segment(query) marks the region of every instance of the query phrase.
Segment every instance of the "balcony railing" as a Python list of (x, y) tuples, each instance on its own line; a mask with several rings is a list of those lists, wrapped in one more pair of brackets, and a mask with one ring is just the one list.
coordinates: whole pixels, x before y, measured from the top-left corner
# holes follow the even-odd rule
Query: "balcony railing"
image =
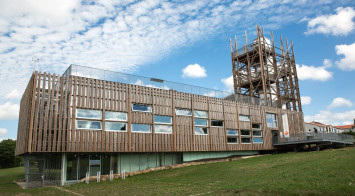
[(65, 72), (62, 76), (78, 76), (91, 78), (109, 81), (122, 83), (143, 86), (162, 89), (175, 91), (180, 92), (205, 96), (232, 100), (240, 102), (258, 105), (265, 105), (265, 102), (261, 98), (245, 96), (246, 95), (236, 95), (232, 92), (223, 91), (190, 85), (174, 82), (159, 79), (140, 76), (124, 73), (105, 70), (94, 68), (87, 67), (79, 65), (71, 65)]
[(311, 132), (313, 133), (292, 134), (288, 137), (278, 138), (278, 141), (274, 140), (274, 145), (292, 144), (303, 143), (311, 143), (324, 142), (328, 142), (346, 144), (353, 144), (354, 142), (354, 136), (338, 133), (315, 133)]

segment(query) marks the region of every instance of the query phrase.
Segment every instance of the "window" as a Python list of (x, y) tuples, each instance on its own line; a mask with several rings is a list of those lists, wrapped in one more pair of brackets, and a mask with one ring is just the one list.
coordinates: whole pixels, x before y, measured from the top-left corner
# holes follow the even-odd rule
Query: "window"
[(206, 119), (194, 119), (194, 122), (195, 126), (208, 126), (208, 123)]
[(211, 126), (223, 127), (223, 121), (221, 120), (211, 120)]
[(266, 113), (267, 128), (268, 127), (278, 127), (277, 115), (275, 114), (270, 113)]
[(120, 112), (116, 112), (106, 111), (105, 114), (105, 120), (112, 120), (123, 121), (127, 121), (127, 113)]
[(260, 138), (253, 138), (253, 143), (263, 143), (263, 138), (259, 137)]
[(195, 127), (195, 134), (198, 135), (208, 135), (208, 128), (206, 127)]
[(250, 121), (250, 117), (247, 115), (239, 115), (239, 120), (242, 121)]
[(253, 137), (261, 137), (262, 135), (262, 131), (258, 131), (254, 130), (253, 133)]
[(251, 142), (251, 138), (241, 138), (241, 143), (244, 144), (242, 143), (246, 144), (250, 144)]
[(227, 130), (227, 135), (236, 135), (237, 137), (238, 133), (238, 130), (228, 129)]
[(257, 124), (253, 123), (252, 126), (253, 129), (261, 129), (261, 124)]
[(176, 115), (191, 116), (191, 110), (187, 109), (176, 109), (178, 108), (175, 109)]
[(142, 124), (132, 124), (132, 132), (137, 132), (150, 133), (151, 131), (151, 127), (150, 125)]
[(227, 143), (230, 144), (238, 144), (238, 137), (227, 137)]
[(81, 109), (77, 108), (76, 111), (76, 118), (80, 118), (93, 119), (102, 119), (102, 111), (100, 110)]
[(126, 123), (116, 122), (110, 122), (106, 121), (105, 124), (105, 130), (108, 131), (126, 131), (126, 127), (127, 125)]
[(208, 117), (208, 113), (205, 111), (194, 110), (194, 117), (201, 118), (207, 118)]
[(231, 129), (227, 129), (227, 143), (230, 144), (238, 144), (238, 130)]
[(101, 127), (101, 123), (100, 121), (96, 121), (80, 120), (76, 120), (76, 129), (80, 129), (95, 130), (99, 130), (103, 129)]
[(159, 133), (172, 134), (172, 126), (168, 125), (155, 125), (155, 133)]
[(154, 118), (154, 122), (156, 123), (167, 124), (171, 124), (172, 122), (172, 117), (168, 116), (163, 116), (155, 115)]
[(132, 111), (136, 111), (147, 112), (152, 112), (152, 107), (150, 105), (136, 104), (132, 104)]
[(251, 134), (249, 130), (241, 130), (241, 136), (250, 136)]

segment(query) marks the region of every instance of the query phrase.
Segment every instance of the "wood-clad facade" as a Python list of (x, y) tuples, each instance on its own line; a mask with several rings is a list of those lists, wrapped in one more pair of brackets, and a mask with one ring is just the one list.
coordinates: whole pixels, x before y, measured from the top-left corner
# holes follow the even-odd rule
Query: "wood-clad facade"
[[(279, 137), (283, 133), (284, 121), (282, 115), (286, 116), (290, 134), (304, 132), (303, 117), (302, 112), (286, 110), (279, 108), (244, 103), (236, 101), (205, 96), (186, 93), (170, 90), (115, 82), (76, 76), (62, 76), (46, 73), (34, 72), (25, 91), (21, 101), (18, 131), (18, 143), (16, 147), (16, 155), (20, 155), (36, 153), (106, 153), (113, 152), (139, 153), (150, 152), (183, 152), (254, 151), (271, 150), (275, 149), (272, 144), (273, 133), (277, 132)], [(103, 116), (100, 120), (102, 126), (101, 130), (93, 130), (77, 129), (77, 109), (88, 109), (101, 111)], [(122, 112), (127, 114), (127, 131), (106, 131), (105, 126), (105, 111)], [(169, 116), (172, 120), (172, 134), (155, 133), (154, 115)], [(194, 114), (195, 110), (207, 112), (207, 122), (208, 134), (195, 134)], [(262, 132), (262, 143), (253, 143), (253, 124), (260, 124)], [(132, 132), (132, 124), (142, 124), (151, 125), (151, 131), (147, 133)], [(238, 143), (228, 143), (227, 129), (238, 130)], [(132, 104), (141, 104), (151, 106), (151, 112), (132, 111)], [(269, 127), (267, 121), (267, 114), (276, 114), (278, 127)], [(240, 130), (250, 130), (251, 143), (241, 143), (243, 137)], [(189, 109), (193, 115), (177, 115), (176, 109)], [(222, 121), (224, 126), (212, 126), (210, 122), (215, 120)], [(250, 117), (249, 121), (239, 120), (241, 115)]]

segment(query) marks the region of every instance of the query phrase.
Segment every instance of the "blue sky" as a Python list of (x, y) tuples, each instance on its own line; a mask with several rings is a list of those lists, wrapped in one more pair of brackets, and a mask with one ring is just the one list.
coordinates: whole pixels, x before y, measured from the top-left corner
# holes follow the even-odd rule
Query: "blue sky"
[(329, 0), (319, 1), (294, 1), (290, 0), (276, 1), (219, 1), (152, 1), (93, 1), (64, 0), (58, 1), (38, 0), (34, 1), (24, 0), (0, 1), (0, 140), (7, 138), (16, 138), (20, 99), (34, 68), (32, 58), (39, 58), (37, 70), (60, 74), (71, 64), (76, 64), (145, 76), (227, 91), (231, 90), (231, 65), (229, 39), (236, 35), (239, 47), (244, 44), (244, 30), (246, 30), (250, 41), (255, 38), (255, 28), (257, 24), (263, 27), (267, 37), (272, 30), (276, 38), (282, 37), (293, 41), (301, 92), (305, 121), (318, 121), (334, 125), (351, 124), (355, 116), (355, 22), (355, 3), (349, 0), (333, 1)]

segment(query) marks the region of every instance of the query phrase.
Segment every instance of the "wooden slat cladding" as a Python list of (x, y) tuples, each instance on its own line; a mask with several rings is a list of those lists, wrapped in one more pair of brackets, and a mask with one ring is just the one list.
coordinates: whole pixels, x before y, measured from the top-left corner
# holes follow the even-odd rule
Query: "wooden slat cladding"
[[(247, 150), (273, 150), (271, 130), (282, 131), (282, 115), (287, 113), (290, 133), (303, 132), (303, 114), (299, 112), (283, 110), (276, 108), (253, 105), (227, 100), (150, 87), (126, 84), (74, 76), (65, 77), (44, 73), (34, 72), (24, 93), (21, 102), (18, 133), (18, 144), (16, 148), (16, 154), (20, 154), (36, 152), (172, 152), (195, 151), (224, 151)], [(227, 144), (226, 129), (245, 130), (252, 130), (252, 123), (260, 124), (263, 136), (263, 144), (240, 144), (241, 135), (238, 136), (239, 144)], [(78, 108), (102, 111), (102, 130), (88, 130), (76, 129), (76, 112)], [(105, 131), (105, 111), (123, 112), (127, 113), (127, 127), (125, 132)], [(208, 135), (195, 135), (193, 110), (206, 111), (208, 114)], [(172, 134), (155, 133), (154, 115), (168, 116), (172, 117)], [(266, 113), (272, 113), (277, 114), (279, 124), (278, 128), (268, 128), (266, 121)], [(148, 133), (131, 132), (132, 123), (151, 125), (152, 131)], [(153, 112), (132, 111), (132, 104), (142, 104), (151, 106)], [(191, 116), (175, 115), (175, 108), (182, 109), (188, 109), (192, 112)], [(223, 120), (223, 126), (211, 126), (211, 120)], [(239, 115), (249, 116), (251, 121), (239, 121)]]

